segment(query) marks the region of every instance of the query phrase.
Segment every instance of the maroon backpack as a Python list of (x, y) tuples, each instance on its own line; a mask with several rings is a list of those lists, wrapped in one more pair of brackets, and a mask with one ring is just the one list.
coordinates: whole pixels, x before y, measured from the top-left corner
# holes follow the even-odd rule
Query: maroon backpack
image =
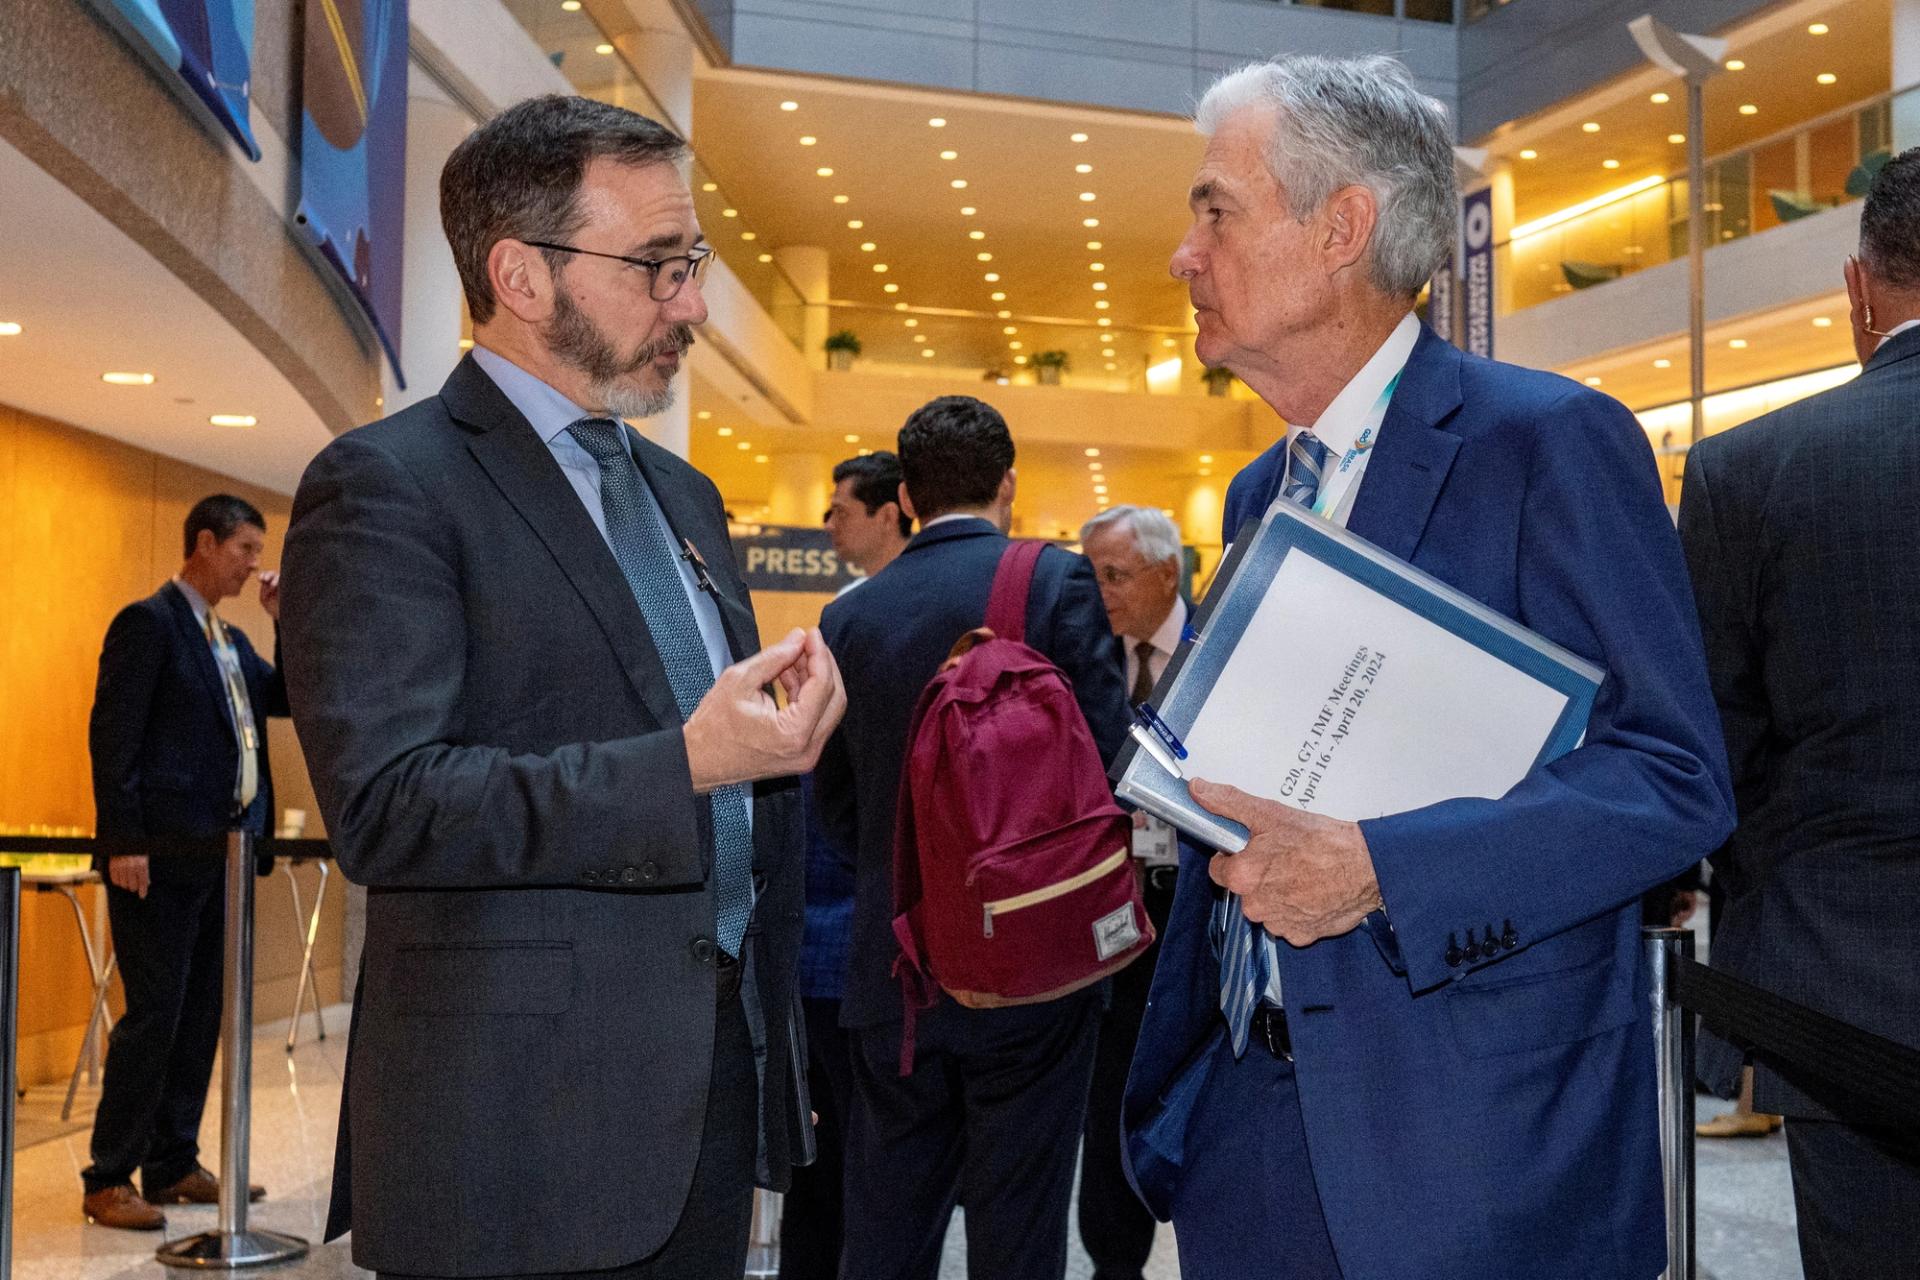
[(1067, 678), (1049, 658), (1024, 643), (1026, 607), (1034, 570), (1045, 543), (1011, 542), (998, 565), (983, 627), (965, 634), (921, 695), (912, 720), (898, 803), (894, 857), (894, 930), (902, 951), (893, 968), (902, 983), (905, 1014), (901, 1074), (911, 1070), (915, 1010), (932, 1006), (938, 986), (964, 1006), (979, 1008), (1050, 1001), (1094, 982), (1135, 960), (1154, 940), (1131, 859), (1131, 819), (1114, 802), (1099, 752)]

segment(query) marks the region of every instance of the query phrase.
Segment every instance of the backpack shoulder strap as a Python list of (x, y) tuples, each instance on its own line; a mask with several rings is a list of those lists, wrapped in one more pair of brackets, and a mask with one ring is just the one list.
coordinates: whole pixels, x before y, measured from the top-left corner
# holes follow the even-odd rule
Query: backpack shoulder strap
[(1047, 544), (1038, 540), (1014, 540), (1009, 543), (1001, 558), (988, 602), (984, 624), (999, 638), (1024, 643), (1025, 622), (1032, 581), (1037, 563)]

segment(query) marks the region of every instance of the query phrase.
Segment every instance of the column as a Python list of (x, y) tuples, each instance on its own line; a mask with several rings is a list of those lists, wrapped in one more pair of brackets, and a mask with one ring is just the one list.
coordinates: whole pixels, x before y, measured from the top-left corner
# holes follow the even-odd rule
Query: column
[(811, 368), (826, 369), (825, 343), (829, 326), (830, 272), (828, 251), (823, 248), (795, 245), (774, 250), (775, 264), (798, 289), (804, 308), (802, 351)]
[[(1515, 225), (1515, 182), (1513, 166), (1504, 160), (1491, 162), (1488, 174), (1491, 190), (1491, 204), (1495, 246), (1502, 244)], [(1502, 255), (1496, 250), (1494, 265), (1494, 309), (1496, 328), (1499, 317), (1509, 314), (1512, 309), (1513, 274), (1511, 252)]]
[(770, 459), (771, 475), (768, 521), (773, 524), (810, 527), (818, 524), (831, 496), (831, 463), (821, 453), (774, 453)]
[[(1896, 93), (1920, 84), (1920, 0), (1893, 0), (1891, 8), (1891, 84)], [(1920, 92), (1895, 97), (1892, 126), (1892, 151), (1896, 154), (1920, 144)]]
[(440, 219), (437, 177), (448, 156), (473, 128), (475, 122), (416, 67), (410, 67), (404, 224), (401, 361), (408, 385), (403, 392), (393, 383), (390, 369), (386, 372), (385, 412), (389, 413), (436, 394), (458, 361), (464, 306), (460, 282)]

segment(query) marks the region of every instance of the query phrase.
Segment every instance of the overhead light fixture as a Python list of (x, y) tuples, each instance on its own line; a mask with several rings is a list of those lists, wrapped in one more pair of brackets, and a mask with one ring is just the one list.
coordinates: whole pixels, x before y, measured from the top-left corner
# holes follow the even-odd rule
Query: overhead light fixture
[(1509, 240), (1518, 240), (1560, 224), (1607, 204), (1662, 184), (1665, 180), (1658, 176), (1649, 176), (1622, 187), (1596, 196), (1530, 222), (1514, 227), (1509, 234)]
[(1726, 70), (1735, 72), (1745, 70), (1747, 65), (1745, 61), (1740, 59), (1729, 59), (1724, 64)]
[(1095, 192), (1081, 192), (1078, 199), (1083, 202), (1094, 202), (1097, 197)]
[(1832, 85), (1837, 82), (1837, 75), (1827, 71), (1816, 76), (1817, 83), (1824, 86)]
[(1097, 324), (1102, 327), (1106, 327), (1110, 326), (1112, 322), (1110, 318), (1102, 316), (1098, 319)]
[(1653, 360), (1653, 367), (1657, 369), (1668, 369), (1672, 367), (1672, 359), (1664, 358)]
[(1018, 333), (1018, 327), (1011, 325), (1003, 327), (1003, 335), (1011, 336)]
[(1017, 340), (1008, 342), (1008, 346), (1010, 350), (1018, 350), (1022, 349), (1024, 344)]
[(947, 122), (945, 118), (935, 117), (928, 120), (929, 126), (935, 128), (942, 128), (946, 126)]
[(925, 343), (927, 339), (926, 335), (920, 334), (915, 334), (912, 340), (916, 343)]
[(950, 150), (944, 150), (939, 153), (939, 157), (945, 161), (951, 161), (957, 159), (958, 151)]
[(463, 351), (471, 350), (475, 344), (473, 338), (461, 338), (458, 343), (459, 349)]
[(908, 303), (903, 301), (895, 303), (895, 310), (900, 311), (904, 311), (908, 309)]
[(966, 179), (955, 179), (950, 181), (950, 186), (957, 190), (964, 189), (969, 185)]
[(969, 238), (976, 241), (985, 239), (985, 235), (984, 231), (977, 230), (969, 231)]
[(1103, 470), (1103, 463), (1096, 461), (1092, 461), (1087, 464), (1090, 471), (1099, 472)]
[(1601, 127), (1597, 122), (1589, 121), (1582, 124), (1582, 130), (1587, 133), (1591, 134), (1599, 132)]
[(1109, 362), (1104, 365), (1104, 368), (1108, 371), (1115, 371), (1117, 367), (1116, 363)]
[(17, 322), (0, 322), (0, 336), (19, 336), (22, 332), (22, 326)]
[(1100, 262), (1089, 263), (1089, 270), (1097, 273), (1104, 271), (1104, 263)]
[(1530, 161), (1538, 158), (1538, 154), (1537, 150), (1530, 148), (1521, 150), (1518, 154), (1520, 159)]
[(843, 436), (843, 442), (849, 444), (858, 444), (862, 436), (856, 433), (849, 433)]
[(731, 437), (734, 433), (734, 428), (724, 426), (717, 429), (717, 435), (723, 438)]
[(890, 282), (883, 286), (883, 291), (890, 294), (899, 292), (899, 284)]
[(1674, 133), (1667, 136), (1667, 141), (1671, 144), (1678, 145), (1686, 143), (1686, 135), (1682, 133)]
[(1597, 376), (1590, 376), (1584, 379), (1585, 384), (1590, 387), (1598, 387), (1602, 385), (1602, 379)]
[(816, 168), (816, 175), (820, 177), (829, 177), (833, 176), (834, 170), (829, 167)]
[(991, 300), (998, 302), (1005, 300), (1007, 295), (1003, 292), (997, 291), (990, 295)]
[(1024, 365), (1028, 363), (1028, 358), (1024, 355), (1015, 356), (1014, 362), (1018, 365)]
[(1813, 326), (1819, 328), (1828, 328), (1833, 325), (1833, 321), (1830, 317), (1824, 316), (1814, 317), (1812, 321)]
[(1751, 116), (1757, 114), (1759, 109), (1755, 104), (1747, 103), (1749, 104), (1742, 104), (1739, 108), (1739, 113), (1745, 116)]
[(994, 255), (990, 252), (981, 252), (976, 254), (976, 260), (984, 263), (992, 261)]
[(1096, 240), (1089, 240), (1086, 244), (1086, 248), (1090, 251), (1098, 251), (1103, 248), (1103, 242)]
[(1086, 228), (1097, 228), (1100, 224), (1099, 218), (1084, 218), (1081, 225)]
[(780, 103), (780, 109), (787, 112), (796, 111), (798, 108), (798, 103), (794, 101), (788, 100)]
[(1103, 281), (1095, 281), (1092, 285), (1095, 292), (1104, 292), (1107, 288), (1107, 282)]
[(736, 446), (739, 451), (750, 451), (752, 447), (750, 441), (738, 441)]
[(733, 208), (726, 208), (722, 210), (722, 216), (726, 218), (734, 218), (738, 217), (738, 210)]
[(102, 375), (102, 381), (112, 385), (127, 386), (144, 386), (153, 384), (156, 376), (149, 372), (124, 372), (110, 371)]
[(1075, 166), (1075, 172), (1079, 174), (1084, 174), (1091, 173), (1093, 168), (1090, 164), (1082, 163)]
[(1077, 132), (1070, 135), (1070, 141), (1074, 143), (1083, 143), (1089, 140), (1087, 133)]
[(916, 328), (919, 324), (918, 318), (909, 318), (903, 322), (905, 327), (910, 328)]
[(799, 145), (806, 146), (814, 146), (817, 142), (817, 138), (812, 135), (804, 135), (799, 138)]
[(755, 456), (755, 462), (763, 464), (769, 462), (769, 456), (764, 454), (759, 454)]
[(1115, 354), (1115, 350), (1112, 348), (1103, 348), (1101, 354), (1105, 357), (1112, 358)]
[(705, 410), (701, 410), (696, 413), (696, 418), (700, 420), (710, 420), (712, 416), (711, 411)]
[(1830, 30), (1828, 24), (1821, 22), (1816, 22), (1809, 25), (1808, 29), (1808, 34), (1815, 36), (1822, 36), (1828, 34)]
[(983, 277), (984, 281), (988, 283), (997, 283), (1000, 279), (999, 273), (995, 272), (986, 272)]
[(971, 217), (975, 215), (977, 211), (974, 206), (962, 206), (959, 211), (962, 216)]
[(1172, 348), (1177, 345), (1176, 340), (1172, 338), (1163, 339), (1163, 347)]
[(1664, 105), (1671, 101), (1671, 96), (1667, 93), (1663, 91), (1650, 94), (1650, 100), (1653, 104), (1660, 105)]
[(1095, 302), (1095, 308), (1099, 310), (1105, 310), (1110, 308), (1110, 302), (1105, 299), (1100, 299)]
[(849, 202), (849, 197), (844, 194), (836, 194), (833, 198), (833, 203), (843, 205)]
[(935, 357), (936, 353), (933, 349), (929, 348), (921, 350), (921, 357), (930, 359)]
[[(997, 318), (1004, 319), (1008, 319), (1012, 317), (1012, 313), (1010, 310), (1002, 309), (995, 312)], [(996, 299), (1003, 299), (1005, 295), (997, 293), (993, 295)]]
[(859, 219), (848, 220), (846, 225), (850, 229), (858, 230), (863, 228), (864, 224), (863, 220)]
[(703, 192), (712, 193), (718, 190), (717, 184), (710, 181), (703, 183), (702, 188)]
[(560, 7), (567, 12), (578, 12), (582, 7), (582, 0), (562, 0)]
[(1084, 450), (1084, 456), (1091, 458), (1096, 458), (1101, 456), (1101, 450), (1097, 447), (1086, 447)]
[(596, 54), (605, 55), (611, 55), (615, 50), (613, 45), (609, 43), (600, 43), (595, 46), (595, 50)]
[(254, 415), (248, 414), (214, 414), (209, 417), (210, 425), (218, 427), (248, 428), (256, 426), (258, 421)]
[(1609, 158), (1602, 161), (1603, 168), (1610, 170), (1617, 170), (1620, 166), (1620, 162), (1616, 159)]
[(1737, 350), (1745, 350), (1749, 345), (1747, 340), (1742, 338), (1736, 338), (1730, 340), (1728, 344), (1729, 348)]
[(757, 239), (757, 233), (750, 230), (741, 232), (740, 240), (750, 242)]
[(888, 264), (884, 263), (874, 263), (872, 269), (876, 273), (880, 273), (885, 274), (888, 270)]
[(877, 246), (875, 242), (863, 242), (859, 247), (862, 252), (872, 252), (876, 250)]

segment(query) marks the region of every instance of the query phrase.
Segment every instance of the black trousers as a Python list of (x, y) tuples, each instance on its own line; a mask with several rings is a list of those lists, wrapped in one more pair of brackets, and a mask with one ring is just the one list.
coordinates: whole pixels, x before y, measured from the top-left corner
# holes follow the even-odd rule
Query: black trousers
[[(1120, 1120), (1124, 1088), (1145, 1012), (1160, 944), (1157, 940), (1144, 955), (1113, 977), (1111, 1005), (1101, 1022), (1086, 1115), (1081, 1159), (1078, 1222), (1081, 1240), (1094, 1266), (1093, 1280), (1140, 1280), (1152, 1248), (1156, 1224), (1127, 1181), (1122, 1162)], [(1144, 901), (1157, 935), (1164, 933), (1173, 896), (1175, 867), (1145, 869)]]
[(157, 1193), (192, 1173), (199, 1165), (198, 1136), (220, 1034), (223, 992), (224, 879), (218, 875), (185, 883), (152, 883), (145, 899), (111, 884), (105, 886), (111, 934), (126, 998), (126, 1011), (111, 1031), (91, 1142), (92, 1165), (81, 1173), (87, 1193), (131, 1182), (137, 1169), (146, 1192)]
[(842, 1252), (844, 1203), (845, 1133), (852, 1100), (852, 1043), (848, 1033), (838, 1025), (840, 1001), (809, 997), (802, 1000), (808, 1046), (808, 1070), (813, 1108), (819, 1118), (815, 1127), (817, 1154), (813, 1165), (794, 1169), (791, 1188), (784, 1198), (781, 1227), (780, 1280), (837, 1280)]
[(847, 1140), (845, 1232), (841, 1280), (935, 1280), (953, 1208), (964, 1200), (969, 1274), (979, 1280), (1058, 1280), (1065, 1274), (1068, 1216), (1074, 1171), (1104, 994), (1098, 986), (1050, 1002), (999, 1009), (968, 1010), (945, 998), (920, 1018), (914, 1071), (899, 1077), (901, 1026), (890, 1023), (853, 1032), (854, 1113)]
[[(721, 1003), (716, 1021), (712, 1079), (709, 1089), (701, 1147), (683, 1214), (664, 1246), (648, 1258), (616, 1268), (586, 1272), (525, 1274), (493, 1280), (624, 1280), (739, 1280), (744, 1273), (751, 1220), (757, 1144), (758, 1093), (751, 1036), (736, 985)], [(378, 1280), (425, 1280), (429, 1278), (380, 1271)]]
[(1807, 1280), (1848, 1280), (1870, 1276), (1920, 1276), (1920, 1134), (1863, 1128), (1834, 1122), (1789, 1118), (1786, 1125), (1803, 1270)]

